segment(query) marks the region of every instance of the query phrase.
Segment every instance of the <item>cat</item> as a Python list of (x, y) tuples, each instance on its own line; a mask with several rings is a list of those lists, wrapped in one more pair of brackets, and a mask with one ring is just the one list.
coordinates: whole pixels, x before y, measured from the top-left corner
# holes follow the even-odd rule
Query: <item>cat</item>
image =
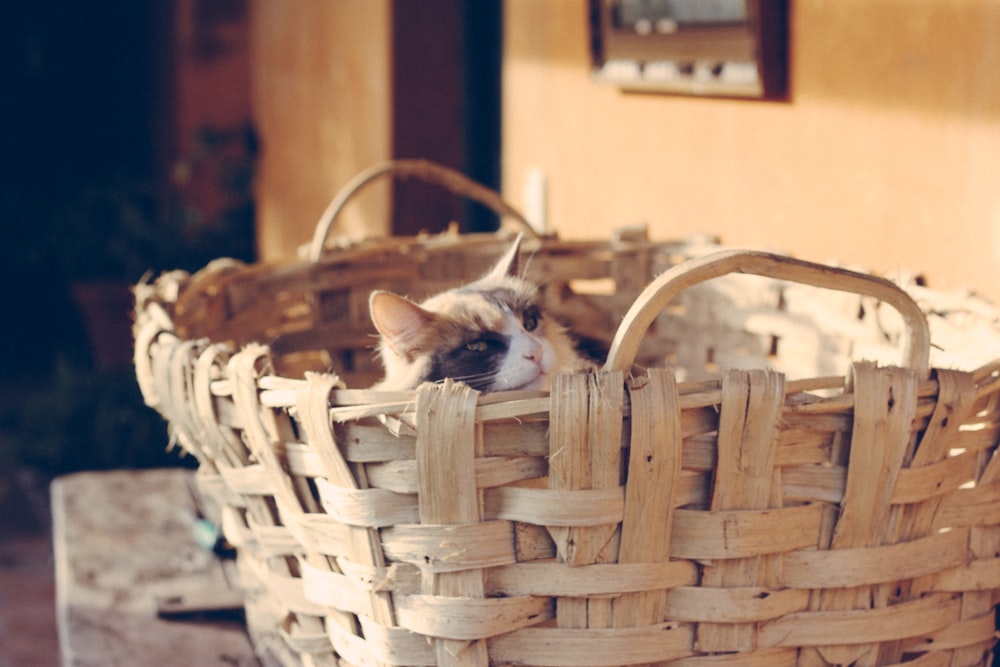
[(488, 274), (474, 282), (442, 292), (419, 303), (387, 291), (374, 291), (369, 298), (370, 316), (380, 336), (378, 351), (385, 369), (385, 378), (372, 388), (379, 390), (410, 390), (425, 382), (439, 382), (447, 378), (463, 382), (479, 391), (548, 390), (552, 374), (594, 371), (596, 363), (565, 327), (542, 311), (539, 305), (539, 288), (518, 275), (518, 258), (521, 240), (519, 236)]

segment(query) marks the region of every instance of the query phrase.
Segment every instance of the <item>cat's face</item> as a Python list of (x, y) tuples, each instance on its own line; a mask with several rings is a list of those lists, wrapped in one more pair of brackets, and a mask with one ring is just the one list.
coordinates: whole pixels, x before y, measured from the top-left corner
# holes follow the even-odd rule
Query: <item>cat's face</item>
[(419, 304), (389, 292), (374, 292), (370, 300), (371, 317), (381, 336), (380, 351), (387, 375), (376, 388), (390, 390), (411, 389), (426, 381), (436, 382), (448, 378), (462, 381), (481, 391), (501, 391), (523, 389), (547, 389), (551, 373), (577, 371), (578, 358), (562, 327), (544, 316), (538, 305), (538, 288), (515, 277), (518, 246), (517, 242), (489, 274), (476, 282), (438, 294)]

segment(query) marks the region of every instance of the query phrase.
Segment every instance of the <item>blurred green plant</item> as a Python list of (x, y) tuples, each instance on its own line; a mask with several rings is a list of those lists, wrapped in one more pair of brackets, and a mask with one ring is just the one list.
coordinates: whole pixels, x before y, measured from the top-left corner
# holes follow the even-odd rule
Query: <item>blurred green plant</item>
[(50, 376), (38, 381), (3, 386), (0, 404), (0, 465), (27, 465), (53, 475), (82, 470), (168, 466), (194, 466), (194, 460), (177, 449), (168, 451), (169, 440), (166, 422), (156, 412), (145, 405), (131, 369), (97, 370), (74, 363), (64, 356), (58, 356)]
[[(256, 139), (251, 128), (224, 129), (205, 125), (198, 131), (193, 147), (185, 157), (174, 165), (169, 186), (161, 185), (159, 189), (149, 180), (120, 174), (99, 178), (84, 184), (64, 205), (54, 221), (56, 242), (50, 245), (51, 262), (69, 281), (98, 280), (136, 282), (148, 271), (158, 272), (175, 269), (198, 270), (212, 260), (223, 256), (252, 261), (254, 256), (254, 211), (252, 189), (257, 150)], [(219, 201), (216, 210), (205, 210), (205, 197), (198, 198), (198, 189)]]
[[(0, 466), (28, 465), (54, 475), (79, 470), (194, 464), (192, 459), (168, 449), (167, 423), (142, 401), (131, 364), (104, 365), (89, 342), (83, 319), (71, 297), (71, 285), (82, 283), (111, 283), (112, 289), (135, 284), (145, 273), (179, 269), (194, 271), (220, 257), (254, 260), (254, 213), (252, 187), (257, 148), (252, 128), (202, 127), (191, 150), (174, 168), (173, 181), (156, 187), (148, 174), (109, 175), (107, 171), (69, 182), (54, 177), (47, 186), (33, 191), (0, 185), (0, 211), (10, 223), (0, 250), (0, 289), (9, 317), (0, 333), (11, 358), (0, 367)], [(125, 335), (118, 347), (130, 348), (127, 302), (118, 315)]]

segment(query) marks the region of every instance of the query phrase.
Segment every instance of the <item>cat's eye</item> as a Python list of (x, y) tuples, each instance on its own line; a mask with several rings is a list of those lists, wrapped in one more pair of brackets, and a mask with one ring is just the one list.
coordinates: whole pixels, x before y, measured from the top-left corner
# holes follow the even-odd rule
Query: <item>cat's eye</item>
[(466, 349), (470, 351), (479, 353), (486, 352), (488, 348), (488, 345), (486, 341), (481, 339), (477, 339), (466, 343)]
[(538, 314), (531, 312), (526, 312), (522, 318), (522, 325), (525, 331), (531, 332), (537, 328), (539, 319)]

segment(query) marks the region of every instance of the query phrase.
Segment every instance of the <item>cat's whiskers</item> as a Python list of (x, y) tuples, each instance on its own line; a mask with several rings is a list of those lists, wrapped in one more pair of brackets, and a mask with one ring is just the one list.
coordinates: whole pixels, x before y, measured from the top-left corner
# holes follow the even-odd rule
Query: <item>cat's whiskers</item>
[[(477, 390), (484, 390), (492, 386), (495, 381), (497, 376), (497, 372), (486, 372), (482, 373), (470, 374), (448, 378), (455, 381), (464, 383)], [(435, 384), (442, 384), (446, 379), (435, 380)]]

